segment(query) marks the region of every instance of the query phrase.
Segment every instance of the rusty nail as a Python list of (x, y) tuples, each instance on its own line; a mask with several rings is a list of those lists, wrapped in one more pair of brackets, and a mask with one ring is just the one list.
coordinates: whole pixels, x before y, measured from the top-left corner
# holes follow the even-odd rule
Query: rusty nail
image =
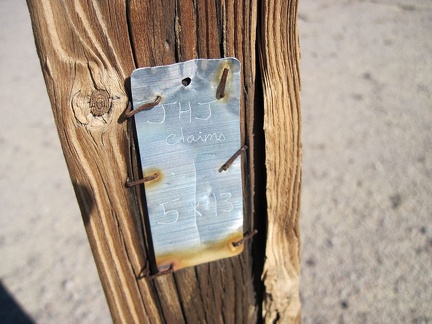
[(148, 182), (154, 180), (158, 178), (158, 174), (156, 173), (152, 174), (154, 175), (144, 177), (143, 179), (140, 179), (136, 181), (130, 181), (129, 178), (127, 180), (125, 185), (129, 188), (134, 186), (142, 184), (146, 182)]
[(157, 96), (155, 100), (152, 102), (144, 104), (135, 109), (132, 110), (132, 105), (130, 101), (124, 113), (124, 114), (126, 118), (129, 118), (133, 116), (139, 112), (146, 110), (149, 110), (158, 105), (162, 99), (161, 96)]
[(236, 152), (234, 154), (231, 158), (220, 167), (218, 171), (220, 172), (228, 170), (228, 169), (235, 160), (242, 152), (243, 151), (247, 151), (245, 150), (249, 147), (246, 145), (245, 145), (242, 147)]
[(174, 272), (173, 268), (173, 264), (169, 264), (171, 265), (168, 268), (168, 269), (161, 271), (153, 275), (151, 275), (148, 277), (150, 280), (154, 280), (154, 279), (164, 275), (166, 275)]
[(228, 74), (229, 70), (228, 68), (224, 68), (222, 76), (219, 84), (217, 90), (216, 94), (216, 98), (219, 99), (223, 98), (225, 95), (225, 88)]
[(244, 237), (240, 240), (236, 242), (234, 242), (231, 244), (235, 247), (237, 247), (242, 244), (246, 241), (248, 240), (258, 233), (258, 230), (255, 229), (255, 230), (251, 232), (253, 233), (248, 233), (244, 235)]

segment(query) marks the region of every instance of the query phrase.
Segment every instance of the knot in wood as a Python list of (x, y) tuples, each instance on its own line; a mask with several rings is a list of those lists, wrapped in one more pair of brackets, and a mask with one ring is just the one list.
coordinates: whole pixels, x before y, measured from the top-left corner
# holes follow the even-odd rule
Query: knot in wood
[(110, 97), (107, 91), (105, 90), (97, 90), (92, 93), (92, 94), (90, 98), (90, 105), (91, 113), (95, 116), (101, 116), (108, 112), (110, 108), (111, 104)]

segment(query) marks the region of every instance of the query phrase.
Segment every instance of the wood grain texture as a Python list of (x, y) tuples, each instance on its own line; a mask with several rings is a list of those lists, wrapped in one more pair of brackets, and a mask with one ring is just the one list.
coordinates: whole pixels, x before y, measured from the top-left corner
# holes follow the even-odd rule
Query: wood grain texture
[(300, 313), (301, 307), (299, 295), (300, 249), (299, 222), (302, 150), (301, 145), (301, 123), (300, 100), (299, 52), (297, 26), (297, 1), (274, 0), (263, 2), (259, 48), (264, 88), (264, 118), (267, 178), (267, 209), (268, 225), (266, 255), (263, 277), (265, 288), (265, 295), (263, 308), (265, 323), (271, 323), (278, 321), (282, 323), (301, 322)]
[[(112, 316), (115, 323), (253, 323), (261, 320), (261, 310), (267, 321), (299, 318), (298, 290), (298, 219), (301, 153), (300, 146), (300, 115), (298, 97), (298, 54), (295, 23), (296, 1), (272, 1), (260, 3), (256, 0), (114, 0), (107, 3), (95, 0), (60, 1), (54, 0), (27, 0), (41, 64), (65, 158), (81, 210), (86, 230)], [(150, 281), (144, 278), (151, 266), (142, 205), (140, 188), (128, 189), (123, 186), (127, 177), (139, 174), (131, 122), (125, 122), (122, 116), (129, 99), (129, 77), (134, 68), (169, 64), (196, 58), (217, 58), (231, 56), (242, 62), (241, 141), (249, 147), (244, 165), (245, 232), (257, 228), (260, 232), (240, 256), (185, 269)], [(96, 109), (92, 96), (97, 91), (106, 91), (109, 96), (108, 105)], [(261, 70), (258, 70), (257, 43), (257, 27), (260, 35)], [(265, 252), (267, 258), (264, 277), (265, 295), (260, 277), (264, 264)], [(267, 247), (265, 251), (266, 211), (269, 217)], [(262, 126), (265, 111), (265, 154)], [(263, 83), (256, 81), (261, 71)]]

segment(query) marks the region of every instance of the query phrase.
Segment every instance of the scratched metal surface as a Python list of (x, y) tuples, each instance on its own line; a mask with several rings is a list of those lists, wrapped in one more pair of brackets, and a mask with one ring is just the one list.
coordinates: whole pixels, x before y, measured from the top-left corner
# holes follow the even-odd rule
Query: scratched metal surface
[[(161, 269), (172, 264), (175, 270), (189, 266), (235, 255), (241, 252), (242, 247), (234, 248), (231, 243), (243, 237), (243, 219), (241, 157), (237, 158), (227, 171), (219, 172), (219, 168), (241, 147), (240, 130), (240, 62), (233, 58), (208, 60), (199, 59), (171, 65), (136, 69), (131, 76), (131, 86), (134, 109), (143, 104), (154, 101), (158, 95), (162, 98), (159, 104), (150, 110), (141, 112), (135, 115), (138, 143), (144, 177), (158, 173), (158, 178), (145, 184), (148, 212), (157, 265)], [(216, 93), (224, 68), (229, 68), (224, 98), (216, 99)]]

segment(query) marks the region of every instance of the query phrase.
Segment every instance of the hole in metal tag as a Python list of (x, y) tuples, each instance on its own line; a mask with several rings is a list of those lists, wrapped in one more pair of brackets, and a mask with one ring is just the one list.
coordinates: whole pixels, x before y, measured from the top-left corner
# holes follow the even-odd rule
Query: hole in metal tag
[[(243, 251), (243, 245), (232, 244), (243, 239), (243, 212), (241, 160), (240, 113), (240, 62), (232, 57), (224, 59), (198, 59), (171, 65), (136, 69), (131, 76), (132, 101), (134, 109), (159, 100), (154, 106), (135, 114), (135, 122), (143, 175), (151, 180), (145, 182), (145, 190), (150, 227), (156, 262), (159, 271), (169, 268), (175, 270), (236, 255)], [(222, 168), (228, 162), (228, 167)]]

